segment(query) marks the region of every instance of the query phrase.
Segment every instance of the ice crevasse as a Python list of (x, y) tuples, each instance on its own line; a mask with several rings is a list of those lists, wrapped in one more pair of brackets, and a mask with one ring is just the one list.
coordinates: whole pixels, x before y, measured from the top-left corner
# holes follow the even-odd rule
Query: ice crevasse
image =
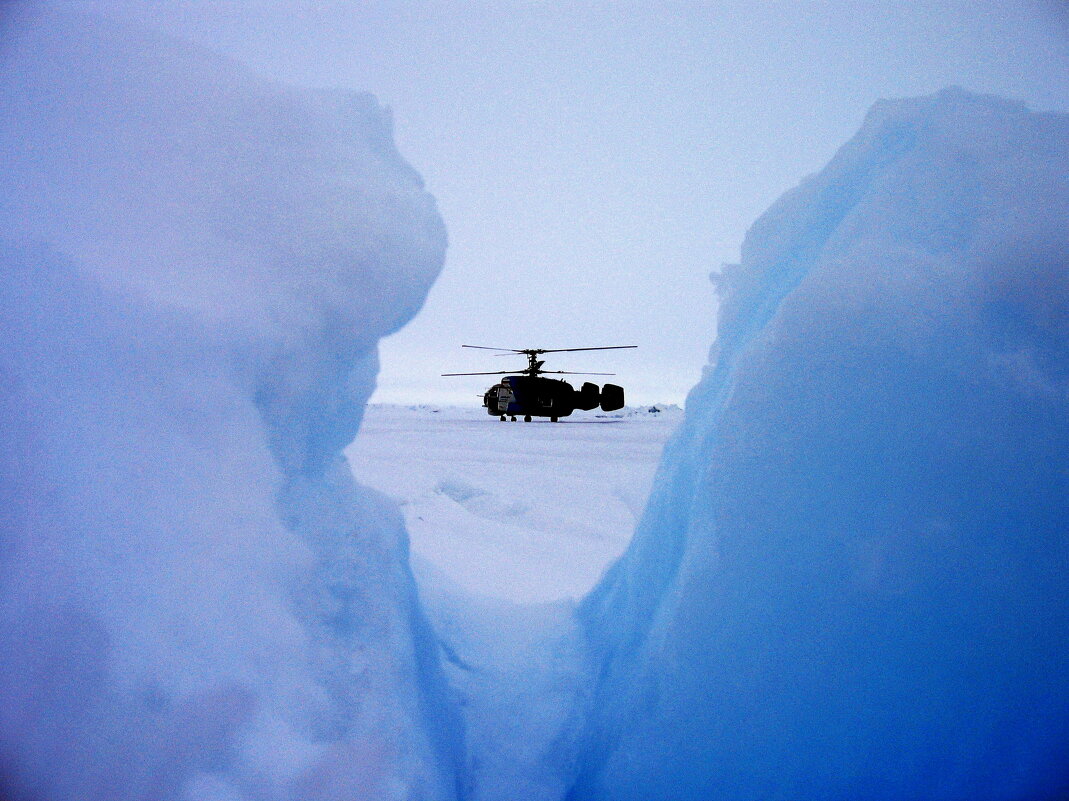
[(685, 423), (667, 449), (650, 502), (629, 550), (585, 601), (580, 612), (594, 652), (570, 799), (1056, 799), (1069, 791), (1069, 399), (1069, 115), (1031, 112), (1017, 103), (949, 88), (931, 97), (877, 103), (858, 132), (821, 171), (781, 198), (750, 228), (739, 263), (714, 276), (721, 300), (718, 336), (705, 375), (688, 398)]
[(401, 517), (390, 503), (353, 483), (340, 451), (354, 436), (377, 373), (376, 341), (414, 315), (443, 262), (446, 236), (432, 198), (394, 148), (389, 115), (370, 96), (341, 91), (298, 91), (254, 77), (238, 64), (188, 45), (93, 17), (52, 13), (27, 4), (7, 12), (0, 61), (0, 266), (0, 427), (0, 795), (7, 799), (455, 799), (462, 737), (438, 671), (436, 646), (416, 600)]

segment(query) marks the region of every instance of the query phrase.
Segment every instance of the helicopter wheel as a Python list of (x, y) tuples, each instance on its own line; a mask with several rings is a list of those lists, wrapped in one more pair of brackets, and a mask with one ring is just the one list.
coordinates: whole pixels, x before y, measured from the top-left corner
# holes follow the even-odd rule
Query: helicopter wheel
[(516, 416), (511, 416), (511, 422), (516, 422), (517, 419)]
[(532, 421), (532, 419), (531, 415), (525, 415), (524, 420), (524, 422), (528, 423)]
[(551, 423), (556, 423), (558, 422), (558, 418), (555, 416), (551, 417)]
[(507, 419), (506, 418), (505, 415), (500, 415), (500, 421), (503, 422)]

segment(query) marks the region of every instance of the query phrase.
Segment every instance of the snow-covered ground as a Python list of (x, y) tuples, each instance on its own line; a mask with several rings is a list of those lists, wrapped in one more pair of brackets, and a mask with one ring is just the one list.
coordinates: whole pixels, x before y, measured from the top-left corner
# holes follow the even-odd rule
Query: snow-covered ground
[(614, 413), (580, 412), (555, 424), (546, 421), (502, 423), (479, 408), (370, 405), (356, 441), (345, 451), (357, 480), (399, 500), (411, 538), (412, 562), (424, 606), (439, 636), (446, 674), (465, 718), (470, 797), (479, 801), (557, 801), (564, 796), (570, 777), (563, 773), (574, 760), (569, 732), (577, 693), (583, 692), (584, 641), (574, 615), (575, 604), (626, 547), (650, 489), (663, 444), (683, 417), (676, 406), (628, 408)]
[(357, 480), (396, 499), (401, 505), (411, 539), (412, 560), (417, 577), (434, 569), (468, 592), (527, 604), (581, 597), (594, 585), (609, 562), (624, 552), (648, 494), (664, 442), (683, 417), (677, 406), (634, 407), (611, 413), (579, 411), (555, 424), (539, 419), (529, 424), (497, 421), (481, 408), (370, 405), (356, 441), (345, 451)]

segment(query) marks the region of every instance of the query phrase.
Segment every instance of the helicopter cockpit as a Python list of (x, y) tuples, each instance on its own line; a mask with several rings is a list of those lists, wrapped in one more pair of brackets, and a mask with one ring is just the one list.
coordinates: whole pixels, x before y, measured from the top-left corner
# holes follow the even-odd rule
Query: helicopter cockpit
[(492, 386), (485, 392), (483, 406), (487, 408), (489, 414), (494, 414), (501, 415), (510, 413), (508, 407), (515, 399), (515, 395), (511, 387), (503, 383)]

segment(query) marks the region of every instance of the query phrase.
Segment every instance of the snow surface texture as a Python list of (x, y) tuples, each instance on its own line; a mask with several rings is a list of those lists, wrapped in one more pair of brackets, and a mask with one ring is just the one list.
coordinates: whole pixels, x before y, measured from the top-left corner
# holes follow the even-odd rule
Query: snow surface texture
[(389, 117), (369, 96), (337, 91), (298, 91), (260, 80), (229, 61), (174, 41), (89, 18), (28, 11), (7, 12), (0, 62), (0, 210), (2, 263), (0, 389), (0, 794), (6, 799), (449, 799), (456, 796), (462, 746), (459, 720), (446, 702), (435, 642), (417, 604), (401, 517), (393, 503), (354, 483), (340, 450), (354, 438), (377, 368), (376, 342), (415, 314), (443, 261), (446, 235), (432, 199), (393, 148)]
[(418, 579), (423, 565), (429, 565), (466, 593), (527, 604), (581, 598), (595, 585), (608, 565), (624, 552), (648, 496), (664, 441), (683, 417), (678, 406), (626, 408), (617, 412), (577, 412), (555, 424), (540, 418), (531, 423), (500, 423), (482, 408), (371, 406), (367, 409), (358, 439), (345, 451), (357, 480), (398, 500), (410, 535), (413, 567)]
[(951, 89), (927, 98), (880, 103), (827, 167), (782, 198), (751, 228), (738, 264), (716, 277), (722, 301), (719, 333), (707, 373), (689, 397), (684, 426), (666, 448), (665, 463), (631, 547), (579, 610), (594, 651), (592, 698), (578, 716), (584, 751), (569, 799), (1054, 799), (1069, 791), (1069, 358), (1069, 116), (1031, 113), (1019, 104)]

